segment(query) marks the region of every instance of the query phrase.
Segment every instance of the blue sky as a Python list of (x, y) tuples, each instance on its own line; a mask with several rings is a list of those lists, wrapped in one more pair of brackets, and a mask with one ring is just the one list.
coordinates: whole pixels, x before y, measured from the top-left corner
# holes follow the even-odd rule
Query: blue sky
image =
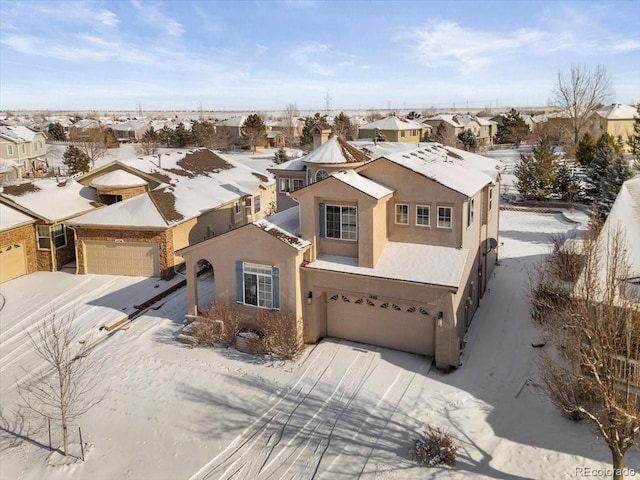
[(603, 65), (612, 76), (616, 101), (631, 104), (640, 101), (640, 0), (591, 2), (535, 1), (351, 1), (279, 0), (235, 1), (156, 1), (134, 0), (96, 1), (32, 1), (0, 0), (0, 109), (136, 110), (139, 103), (144, 110), (176, 109), (235, 110), (275, 110), (295, 102), (300, 110), (324, 110), (328, 95), (331, 109), (428, 108), (511, 106), (546, 106), (560, 69), (565, 71), (574, 63), (592, 67)]

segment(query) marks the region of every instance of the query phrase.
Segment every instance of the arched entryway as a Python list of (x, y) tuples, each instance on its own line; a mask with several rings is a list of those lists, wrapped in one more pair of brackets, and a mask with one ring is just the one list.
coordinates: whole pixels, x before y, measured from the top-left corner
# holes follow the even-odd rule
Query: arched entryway
[(196, 293), (197, 305), (197, 309), (199, 313), (208, 309), (215, 300), (215, 281), (213, 265), (207, 260), (201, 259), (196, 263), (197, 272)]

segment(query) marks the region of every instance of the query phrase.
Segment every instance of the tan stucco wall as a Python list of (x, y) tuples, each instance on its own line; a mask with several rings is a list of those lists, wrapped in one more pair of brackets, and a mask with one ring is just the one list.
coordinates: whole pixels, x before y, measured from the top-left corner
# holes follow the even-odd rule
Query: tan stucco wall
[(28, 224), (0, 232), (0, 250), (4, 250), (6, 246), (24, 242), (25, 253), (26, 257), (26, 274), (34, 273), (37, 269), (36, 244), (35, 228), (33, 224)]
[(300, 273), (300, 266), (303, 261), (303, 252), (289, 246), (270, 234), (253, 225), (248, 225), (193, 246), (181, 253), (187, 264), (188, 314), (196, 315), (198, 303), (196, 285), (196, 264), (201, 259), (207, 260), (213, 266), (215, 286), (215, 302), (228, 302), (236, 306), (250, 318), (254, 318), (261, 309), (258, 307), (236, 303), (236, 261), (240, 261), (280, 267), (280, 310), (293, 315), (298, 321), (302, 316), (302, 307)]
[(76, 251), (77, 274), (86, 274), (86, 263), (84, 257), (84, 241), (114, 241), (119, 238), (125, 242), (154, 243), (159, 245), (160, 275), (163, 280), (171, 279), (174, 275), (174, 257), (173, 236), (170, 230), (154, 231), (142, 231), (122, 229), (118, 230), (110, 228), (106, 229), (76, 227), (76, 240), (78, 247)]

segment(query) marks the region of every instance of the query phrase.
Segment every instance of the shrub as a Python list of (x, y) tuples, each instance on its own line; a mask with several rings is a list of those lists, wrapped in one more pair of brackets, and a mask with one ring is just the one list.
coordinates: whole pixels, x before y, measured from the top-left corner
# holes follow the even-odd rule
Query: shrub
[(289, 359), (293, 359), (300, 353), (302, 345), (298, 338), (295, 319), (291, 314), (286, 313), (274, 310), (261, 310), (257, 319), (258, 328), (263, 334), (260, 344), (258, 348), (258, 353), (265, 354), (272, 353)]
[(457, 447), (454, 443), (450, 434), (446, 433), (440, 428), (434, 428), (428, 425), (423, 437), (414, 440), (414, 446), (410, 449), (409, 454), (410, 458), (416, 461), (422, 466), (432, 467), (442, 464), (452, 466), (456, 464)]
[(198, 323), (192, 334), (198, 341), (200, 345), (204, 345), (221, 344), (227, 347), (233, 345), (236, 335), (240, 328), (240, 321), (242, 316), (235, 306), (227, 303), (215, 303), (198, 317)]

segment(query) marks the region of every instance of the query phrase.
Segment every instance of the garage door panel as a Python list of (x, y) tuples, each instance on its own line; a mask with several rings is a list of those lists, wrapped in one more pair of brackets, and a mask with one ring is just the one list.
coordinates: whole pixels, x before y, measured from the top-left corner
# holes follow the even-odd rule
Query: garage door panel
[(423, 314), (419, 309), (397, 305), (391, 302), (381, 304), (363, 301), (356, 303), (347, 298), (340, 295), (328, 296), (327, 315), (327, 332), (329, 336), (425, 355), (433, 355), (434, 320), (431, 316)]
[(87, 273), (121, 275), (135, 276), (156, 277), (160, 275), (159, 256), (159, 248), (157, 244), (149, 243), (126, 242), (120, 243), (105, 241), (85, 241), (84, 246), (84, 255)]
[(0, 284), (26, 274), (27, 272), (26, 249), (23, 242), (11, 244), (0, 247)]

